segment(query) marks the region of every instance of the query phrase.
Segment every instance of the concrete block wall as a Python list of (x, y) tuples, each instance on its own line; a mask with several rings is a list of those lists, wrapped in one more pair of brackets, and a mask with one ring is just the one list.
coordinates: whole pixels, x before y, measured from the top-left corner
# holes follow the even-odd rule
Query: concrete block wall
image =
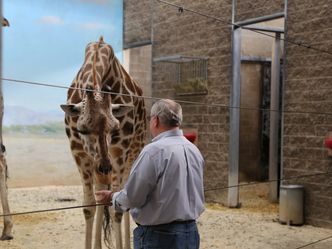
[(124, 16), (123, 39), (125, 48), (128, 45), (135, 43), (142, 42), (150, 40), (151, 34), (151, 8), (150, 4), (151, 0), (125, 0), (123, 5), (124, 11), (123, 16)]
[[(178, 4), (213, 16), (225, 18), (226, 22), (219, 22), (188, 12), (179, 13), (177, 8), (171, 7), (156, 1), (144, 1), (125, 0), (125, 6), (124, 45), (139, 41), (144, 41), (148, 36), (147, 31), (153, 23), (153, 36), (152, 57), (157, 58), (173, 55), (180, 55), (202, 57), (208, 57), (208, 95), (177, 96), (174, 87), (176, 83), (170, 75), (174, 74), (174, 67), (169, 67), (163, 63), (152, 63), (152, 96), (175, 99), (182, 101), (190, 101), (202, 104), (189, 104), (181, 103), (184, 111), (184, 121), (183, 128), (198, 129), (198, 146), (201, 150), (206, 160), (205, 177), (205, 185), (207, 189), (211, 188), (227, 186), (228, 174), (228, 149), (229, 109), (221, 106), (229, 106), (229, 101), (231, 62), (231, 27), (227, 23), (231, 16), (231, 0), (215, 1), (193, 1), (185, 0)], [(207, 201), (226, 201), (227, 191), (211, 191), (206, 193)], [(152, 18), (151, 8), (153, 11), (153, 20), (148, 18)], [(149, 2), (152, 6), (148, 7)]]
[[(146, 45), (127, 49), (124, 50), (124, 62), (125, 68), (130, 74), (138, 83), (142, 88), (144, 96), (152, 96), (151, 89), (151, 68), (152, 70), (151, 63), (151, 45)], [(146, 106), (147, 110), (150, 110), (150, 102), (146, 100)]]
[[(288, 2), (288, 15), (287, 19), (288, 39), (294, 41), (309, 44), (319, 49), (330, 51), (331, 55), (287, 43), (286, 48), (287, 57), (286, 66), (286, 81), (284, 85), (284, 107), (286, 111), (307, 112), (312, 113), (284, 113), (283, 159), (283, 174), (285, 178), (301, 175), (332, 171), (332, 158), (328, 156), (323, 144), (328, 132), (332, 132), (332, 115), (323, 113), (331, 113), (332, 100), (331, 96), (332, 92), (332, 30), (331, 25), (332, 17), (331, 12), (332, 4), (331, 0), (294, 0)], [(288, 182), (302, 184), (305, 188), (305, 221), (310, 224), (332, 228), (332, 174), (304, 178)]]
[(236, 6), (237, 12), (236, 10), (235, 20), (238, 21), (269, 15), (276, 13), (283, 12), (284, 10), (284, 0), (275, 0), (271, 1), (259, 0), (255, 1), (249, 0), (235, 0), (236, 2)]

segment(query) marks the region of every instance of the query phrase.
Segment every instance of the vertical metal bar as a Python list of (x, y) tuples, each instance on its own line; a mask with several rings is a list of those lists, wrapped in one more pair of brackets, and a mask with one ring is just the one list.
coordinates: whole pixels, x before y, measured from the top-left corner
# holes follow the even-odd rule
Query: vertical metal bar
[(238, 185), (239, 165), (239, 141), (240, 119), (240, 101), (241, 79), (241, 28), (237, 29), (233, 30), (232, 41), (232, 80), (230, 102), (230, 127), (229, 150), (229, 166), (228, 185), (230, 188), (228, 190), (228, 207), (239, 207), (239, 187), (230, 187), (232, 186)]
[[(281, 118), (281, 149), (280, 156), (281, 160), (280, 165), (280, 178), (284, 178), (283, 173), (283, 142), (284, 114), (284, 88), (282, 87), (283, 90), (281, 94), (282, 95)], [(287, 53), (285, 44), (283, 41), (283, 63), (282, 74), (282, 78), (283, 84), (286, 80), (286, 53)], [(288, 0), (284, 0), (284, 11), (285, 15), (284, 22), (284, 40), (287, 40), (287, 27), (286, 22), (287, 24), (288, 6)], [(281, 184), (282, 186), (282, 181)]]
[(269, 178), (270, 182), (269, 195), (269, 200), (272, 202), (278, 202), (278, 182), (274, 180), (278, 179), (278, 156), (279, 134), (279, 118), (280, 114), (279, 109), (279, 101), (280, 77), (280, 54), (281, 46), (280, 33), (276, 33), (275, 39), (273, 43), (272, 52), (271, 75), (271, 93), (270, 130), (269, 158)]

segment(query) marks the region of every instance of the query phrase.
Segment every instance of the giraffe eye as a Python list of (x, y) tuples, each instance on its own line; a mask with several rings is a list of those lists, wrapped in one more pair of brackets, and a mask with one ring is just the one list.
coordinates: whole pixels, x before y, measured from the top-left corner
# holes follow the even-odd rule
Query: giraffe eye
[(77, 131), (79, 132), (79, 133), (83, 135), (87, 135), (91, 134), (91, 131), (86, 130)]
[(93, 132), (86, 129), (85, 130), (73, 129), (80, 134), (84, 135), (88, 135), (92, 133)]

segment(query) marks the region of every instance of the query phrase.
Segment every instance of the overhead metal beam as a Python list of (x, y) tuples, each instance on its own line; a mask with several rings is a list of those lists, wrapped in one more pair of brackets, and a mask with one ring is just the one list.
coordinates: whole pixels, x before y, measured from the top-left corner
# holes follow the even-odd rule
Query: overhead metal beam
[(254, 30), (266, 32), (275, 33), (284, 33), (284, 29), (282, 28), (267, 27), (261, 26), (244, 26), (241, 28), (249, 30)]
[(273, 20), (286, 17), (284, 12), (279, 12), (281, 13), (276, 13), (269, 15), (259, 17), (245, 20), (244, 21), (236, 22), (234, 26), (237, 28), (253, 24), (261, 22)]
[(150, 40), (146, 40), (148, 41), (142, 41), (134, 42), (126, 44), (124, 44), (123, 49), (127, 49), (139, 47), (149, 45), (153, 44), (152, 43), (152, 41)]
[(182, 63), (196, 61), (204, 60), (208, 60), (208, 57), (201, 57), (193, 56), (175, 55), (169, 55), (171, 56), (167, 56), (155, 58), (154, 57), (153, 62), (160, 62), (177, 63)]
[(259, 62), (271, 62), (271, 58), (256, 56), (241, 56), (241, 61), (244, 62), (250, 63), (251, 61), (252, 63)]

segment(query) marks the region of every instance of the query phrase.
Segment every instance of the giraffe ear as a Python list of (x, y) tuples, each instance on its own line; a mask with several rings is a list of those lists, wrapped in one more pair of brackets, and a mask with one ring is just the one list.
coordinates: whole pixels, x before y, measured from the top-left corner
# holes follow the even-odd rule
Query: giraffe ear
[(117, 118), (123, 116), (134, 109), (134, 106), (132, 105), (115, 104), (114, 104), (112, 104), (112, 110), (113, 116)]
[(81, 114), (82, 108), (82, 103), (77, 103), (79, 104), (66, 104), (60, 105), (60, 106), (67, 116), (76, 117), (74, 116), (79, 116)]

